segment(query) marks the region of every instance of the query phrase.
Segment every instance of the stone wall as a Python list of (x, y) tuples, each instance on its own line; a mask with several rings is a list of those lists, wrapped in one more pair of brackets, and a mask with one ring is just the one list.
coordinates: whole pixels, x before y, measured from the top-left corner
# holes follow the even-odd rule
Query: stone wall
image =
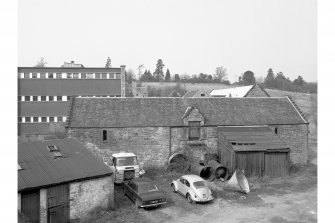
[(70, 183), (69, 195), (70, 203), (70, 220), (79, 219), (85, 217), (92, 210), (99, 207), (106, 209), (112, 207), (114, 203), (114, 184), (111, 176), (109, 176), (89, 180)]
[[(140, 128), (108, 128), (104, 129), (92, 128), (84, 128), (69, 130), (67, 134), (78, 139), (85, 145), (92, 143), (96, 146), (87, 146), (94, 154), (100, 158), (110, 156), (115, 153), (122, 152), (132, 152), (136, 154), (140, 163), (142, 162), (148, 165), (164, 165), (167, 161), (169, 157), (170, 143), (169, 145), (170, 133), (170, 127), (144, 127)], [(107, 131), (107, 140), (103, 140), (103, 131)]]
[(306, 163), (308, 160), (308, 125), (306, 124), (302, 124), (300, 125), (276, 125), (272, 126), (274, 129), (277, 128), (277, 133), (280, 138), (285, 142), (287, 143), (290, 148), (290, 157), (292, 162), (295, 163)]
[(258, 85), (254, 86), (253, 89), (244, 97), (268, 97), (268, 95), (266, 95), (266, 93), (261, 89), (262, 88)]

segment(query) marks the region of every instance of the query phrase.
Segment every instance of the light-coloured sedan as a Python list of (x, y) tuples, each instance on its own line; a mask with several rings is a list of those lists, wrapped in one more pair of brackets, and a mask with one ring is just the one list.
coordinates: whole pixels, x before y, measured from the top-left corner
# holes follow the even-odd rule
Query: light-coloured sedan
[(172, 181), (171, 185), (173, 192), (177, 192), (186, 197), (190, 203), (199, 202), (206, 202), (210, 201), (214, 199), (212, 195), (211, 191), (208, 187), (208, 183), (204, 179), (199, 176), (195, 175), (185, 175), (177, 179)]

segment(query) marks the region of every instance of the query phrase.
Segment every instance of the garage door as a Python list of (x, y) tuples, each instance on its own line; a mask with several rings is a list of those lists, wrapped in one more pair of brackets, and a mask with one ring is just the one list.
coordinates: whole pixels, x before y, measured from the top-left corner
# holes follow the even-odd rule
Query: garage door
[(39, 223), (40, 209), (40, 201), (39, 190), (34, 191), (25, 193), (21, 193), (21, 213), (25, 215), (30, 221), (29, 222), (35, 223)]
[(265, 166), (264, 176), (274, 177), (278, 177), (288, 175), (288, 152), (273, 152), (269, 153), (265, 153), (265, 159), (264, 157)]
[(47, 192), (48, 206), (48, 223), (52, 223), (67, 222), (69, 219), (69, 185), (67, 184), (63, 184), (61, 185), (48, 188)]
[(241, 169), (239, 170), (244, 170), (245, 175), (249, 177), (257, 176), (256, 177), (262, 176), (262, 171), (264, 167), (264, 153), (262, 152), (237, 152), (235, 157), (236, 159), (237, 168)]

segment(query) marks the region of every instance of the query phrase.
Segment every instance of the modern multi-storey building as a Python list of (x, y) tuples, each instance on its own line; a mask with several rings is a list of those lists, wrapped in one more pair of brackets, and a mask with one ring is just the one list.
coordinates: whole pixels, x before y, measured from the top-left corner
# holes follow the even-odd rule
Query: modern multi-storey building
[(69, 110), (69, 102), (73, 96), (84, 97), (125, 97), (125, 66), (121, 66), (116, 68), (100, 68), (94, 67), (75, 66), (74, 62), (66, 63), (61, 67), (18, 67), (18, 134), (48, 134), (61, 128), (66, 120)]

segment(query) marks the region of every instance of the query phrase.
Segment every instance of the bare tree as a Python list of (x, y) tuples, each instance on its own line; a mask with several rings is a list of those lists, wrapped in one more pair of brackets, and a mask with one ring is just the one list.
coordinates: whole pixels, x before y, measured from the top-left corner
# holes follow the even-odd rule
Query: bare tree
[(144, 69), (144, 64), (142, 64), (137, 67), (138, 71), (138, 76), (139, 76), (138, 80), (139, 80), (142, 74), (142, 72), (141, 74), (143, 67)]
[(218, 67), (217, 67), (215, 71), (215, 79), (220, 80), (218, 81), (226, 80), (227, 78), (227, 72), (226, 74), (227, 69), (222, 66)]
[(46, 62), (44, 57), (40, 57), (42, 58), (38, 61), (37, 62), (35, 66), (36, 67), (45, 67), (47, 63), (48, 62)]

